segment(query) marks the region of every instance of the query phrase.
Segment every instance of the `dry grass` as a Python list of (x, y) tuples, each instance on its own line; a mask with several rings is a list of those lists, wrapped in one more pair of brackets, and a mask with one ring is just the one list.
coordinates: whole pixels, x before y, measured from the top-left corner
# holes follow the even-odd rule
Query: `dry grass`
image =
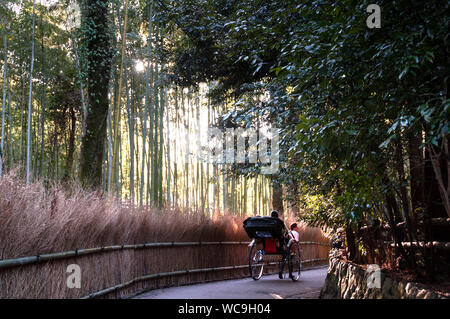
[[(102, 197), (95, 193), (85, 191), (78, 186), (63, 187), (56, 185), (47, 189), (39, 182), (26, 185), (12, 174), (0, 178), (0, 259), (5, 259), (78, 249), (110, 245), (176, 241), (249, 241), (242, 227), (243, 219), (233, 216), (223, 216), (212, 219), (194, 214), (187, 214), (175, 209), (160, 211), (148, 208), (138, 209), (119, 202), (109, 197)], [(248, 251), (246, 245), (234, 246), (221, 247), (215, 246), (199, 247), (155, 248), (110, 252), (2, 270), (0, 274), (0, 298), (78, 298), (88, 294), (146, 274), (181, 270), (246, 264)], [(199, 274), (154, 280), (137, 284), (110, 295), (110, 297), (124, 297), (142, 290), (200, 281), (233, 278), (247, 275), (247, 269), (237, 271), (225, 271), (206, 274)], [(82, 289), (70, 289), (66, 287), (67, 265), (77, 263), (82, 269)], [(317, 241), (328, 241), (319, 229), (312, 229), (300, 224), (300, 240)], [(328, 247), (315, 250), (311, 247), (305, 247), (305, 259), (327, 257)]]

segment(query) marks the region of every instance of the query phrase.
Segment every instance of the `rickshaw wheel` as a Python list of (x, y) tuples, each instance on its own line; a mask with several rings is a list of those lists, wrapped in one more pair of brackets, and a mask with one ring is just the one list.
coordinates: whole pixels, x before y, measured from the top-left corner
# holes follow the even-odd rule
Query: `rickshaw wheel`
[(297, 282), (300, 277), (302, 268), (300, 250), (298, 243), (294, 242), (291, 246), (289, 250), (288, 256), (288, 260), (289, 276), (295, 283), (296, 280)]
[(255, 280), (259, 280), (261, 277), (263, 273), (264, 263), (264, 251), (262, 250), (257, 249), (256, 245), (254, 245), (250, 248), (249, 257), (249, 268), (251, 277)]

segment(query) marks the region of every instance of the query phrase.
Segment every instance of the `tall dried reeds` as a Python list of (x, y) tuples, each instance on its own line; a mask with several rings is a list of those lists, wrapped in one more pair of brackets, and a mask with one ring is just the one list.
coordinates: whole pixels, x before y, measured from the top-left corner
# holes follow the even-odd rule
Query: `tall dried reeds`
[[(47, 188), (38, 182), (27, 185), (11, 173), (0, 178), (0, 259), (5, 259), (78, 249), (114, 245), (178, 241), (249, 241), (242, 225), (243, 218), (228, 215), (212, 218), (199, 214), (185, 213), (176, 209), (157, 210), (146, 207), (141, 209), (119, 202), (113, 198), (84, 190), (75, 184), (68, 186), (55, 185)], [(143, 275), (180, 270), (247, 264), (248, 252), (246, 245), (156, 248), (108, 252), (0, 270), (0, 298), (77, 298)], [(124, 297), (142, 290), (201, 281), (241, 277), (247, 275), (246, 269), (164, 278), (136, 284), (110, 295), (110, 297)], [(78, 264), (82, 271), (81, 289), (67, 288), (66, 283), (67, 276), (66, 269), (69, 264)], [(300, 224), (300, 240), (327, 242), (320, 229), (313, 229)], [(305, 258), (325, 258), (328, 253), (328, 247), (322, 248), (305, 246)]]

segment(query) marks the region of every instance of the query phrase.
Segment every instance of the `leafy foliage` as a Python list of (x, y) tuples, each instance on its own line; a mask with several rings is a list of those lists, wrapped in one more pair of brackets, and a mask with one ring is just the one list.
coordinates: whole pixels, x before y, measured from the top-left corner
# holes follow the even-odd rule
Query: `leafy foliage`
[[(382, 28), (370, 30), (366, 25), (366, 9), (370, 2), (340, 1), (213, 1), (199, 1), (173, 4), (174, 15), (183, 16), (178, 22), (185, 35), (179, 41), (173, 53), (180, 82), (218, 80), (216, 91), (217, 97), (234, 96), (236, 100), (234, 109), (224, 116), (227, 121), (244, 126), (254, 125), (256, 120), (266, 118), (275, 126), (280, 128), (283, 167), (278, 177), (292, 192), (292, 182), (300, 185), (293, 196), (301, 194), (306, 210), (311, 213), (304, 217), (313, 223), (335, 227), (361, 224), (375, 216), (386, 219), (384, 207), (386, 197), (395, 194), (405, 209), (408, 205), (406, 197), (398, 196), (410, 186), (411, 175), (400, 168), (408, 163), (408, 156), (405, 152), (410, 136), (420, 135), (426, 137), (420, 146), (442, 147), (443, 138), (449, 134), (448, 64), (449, 44), (447, 37), (449, 26), (448, 3), (440, 1), (422, 2), (396, 1), (382, 1), (378, 3), (382, 9)], [(263, 102), (252, 98), (268, 91), (271, 98)], [(310, 206), (313, 198), (322, 198), (322, 204)], [(249, 174), (254, 172), (245, 168), (240, 173)], [(410, 214), (406, 208), (402, 216)]]

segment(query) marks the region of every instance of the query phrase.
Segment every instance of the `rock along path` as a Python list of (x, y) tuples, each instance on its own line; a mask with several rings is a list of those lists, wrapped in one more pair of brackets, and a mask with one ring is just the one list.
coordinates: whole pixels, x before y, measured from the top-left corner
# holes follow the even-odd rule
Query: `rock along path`
[(322, 268), (308, 269), (303, 271), (299, 280), (295, 282), (288, 278), (279, 279), (277, 275), (273, 275), (263, 276), (260, 280), (256, 281), (250, 278), (223, 281), (160, 289), (150, 291), (134, 297), (140, 299), (307, 299), (318, 298), (327, 273), (328, 267), (320, 267)]

